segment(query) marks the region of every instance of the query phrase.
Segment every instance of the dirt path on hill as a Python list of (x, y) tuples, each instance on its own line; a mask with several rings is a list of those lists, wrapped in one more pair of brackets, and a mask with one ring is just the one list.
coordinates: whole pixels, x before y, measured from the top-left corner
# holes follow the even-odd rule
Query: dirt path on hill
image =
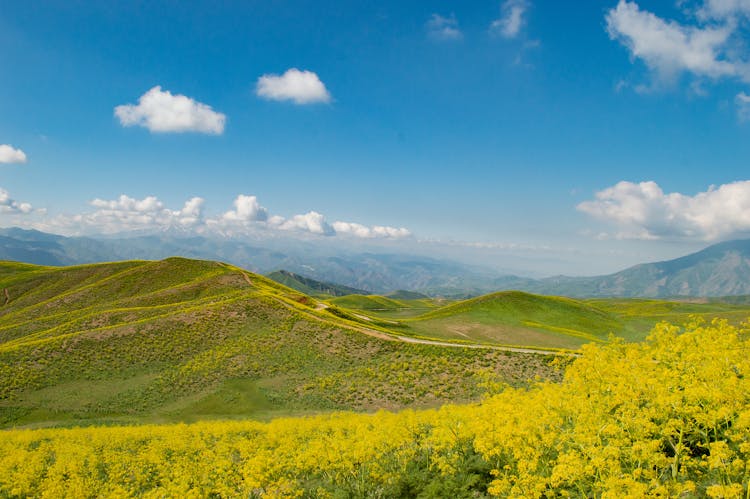
[[(568, 352), (553, 350), (538, 349), (495, 345), (456, 343), (403, 336), (396, 334), (391, 334), (363, 327), (346, 324), (344, 327), (355, 330), (369, 336), (388, 341), (395, 341), (407, 343), (429, 345), (454, 348), (487, 349), (512, 352), (546, 355), (567, 356), (576, 357), (580, 355), (573, 352)], [(323, 319), (315, 317), (317, 319), (323, 321)]]
[(414, 343), (449, 347), (468, 348), (480, 348), (522, 353), (527, 353), (547, 355), (572, 356), (580, 355), (572, 352), (564, 352), (560, 351), (517, 347), (502, 346), (496, 345), (470, 344), (462, 344), (430, 340), (394, 335), (398, 340), (408, 343)]
[[(495, 345), (454, 343), (436, 340), (431, 340), (398, 335), (393, 333), (387, 333), (361, 326), (350, 324), (341, 324), (342, 327), (359, 332), (366, 335), (387, 341), (394, 341), (406, 343), (429, 345), (453, 348), (488, 349), (493, 350), (544, 355), (567, 356), (577, 357), (579, 354), (573, 352), (517, 347)], [(330, 323), (323, 318), (311, 313), (297, 309), (297, 312), (313, 320), (325, 323)], [(313, 309), (317, 311), (322, 311), (330, 307), (326, 304), (318, 301)], [(243, 272), (242, 275), (249, 285), (253, 285), (248, 275)], [(277, 301), (287, 307), (289, 305), (280, 298), (272, 297)]]

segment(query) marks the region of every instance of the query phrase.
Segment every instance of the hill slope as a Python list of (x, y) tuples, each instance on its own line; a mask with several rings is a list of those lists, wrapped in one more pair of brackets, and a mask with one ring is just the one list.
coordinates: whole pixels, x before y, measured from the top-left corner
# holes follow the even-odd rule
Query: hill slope
[[(401, 318), (392, 313), (379, 312), (379, 317), (400, 319), (391, 327), (407, 335), (522, 347), (575, 349), (586, 343), (606, 341), (611, 333), (632, 342), (642, 340), (658, 322), (667, 321), (676, 324), (685, 324), (699, 318), (708, 321), (718, 318), (727, 319), (731, 324), (740, 325), (750, 319), (750, 306), (746, 299), (699, 300), (611, 298), (575, 299), (553, 296), (536, 295), (518, 291), (507, 291), (493, 293), (441, 307), (411, 318), (401, 313)], [(363, 308), (358, 308), (363, 313), (371, 313)], [(336, 300), (347, 300), (347, 296)]]
[(267, 277), (275, 281), (288, 287), (309, 295), (317, 295), (340, 296), (351, 295), (355, 294), (364, 295), (370, 294), (366, 291), (338, 284), (323, 282), (308, 278), (298, 274), (284, 270), (279, 270), (268, 274)]
[(531, 390), (505, 389), (478, 404), (446, 406), (438, 410), (386, 412), (369, 415), (343, 413), (307, 418), (283, 418), (272, 421), (207, 422), (191, 425), (179, 425), (3, 431), (0, 440), (0, 497), (326, 497), (347, 498), (626, 497), (739, 498), (748, 496), (747, 447), (749, 441), (750, 339), (745, 331), (719, 323), (709, 327), (692, 327), (682, 330), (664, 323), (643, 344), (591, 346), (568, 367), (563, 383), (538, 383)]
[(341, 409), (368, 410), (379, 408), (421, 407), (478, 397), (483, 376), (488, 371), (511, 384), (522, 384), (537, 373), (545, 377), (556, 376), (543, 356), (401, 343), (363, 334), (362, 328), (323, 309), (313, 299), (259, 275), (216, 262), (171, 258), (161, 261), (132, 261), (58, 268), (0, 262), (0, 426), (38, 424), (75, 424), (98, 422), (180, 421), (222, 417), (266, 417)]
[(583, 302), (565, 298), (535, 295), (516, 291), (509, 291), (490, 294), (449, 305), (404, 322), (410, 329), (418, 334), (442, 337), (449, 339), (460, 339), (493, 343), (564, 348), (576, 348), (582, 344), (605, 339), (609, 333), (619, 332), (624, 326), (615, 315)]

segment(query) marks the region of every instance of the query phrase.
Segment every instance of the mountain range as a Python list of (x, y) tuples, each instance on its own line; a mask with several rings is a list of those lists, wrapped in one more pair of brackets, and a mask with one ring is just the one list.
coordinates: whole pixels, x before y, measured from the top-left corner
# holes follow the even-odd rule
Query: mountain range
[[(666, 261), (640, 264), (610, 275), (590, 277), (576, 277), (558, 276), (534, 281), (528, 280), (519, 282), (519, 288), (532, 292), (544, 294), (558, 294), (572, 296), (604, 297), (608, 296), (627, 297), (712, 297), (746, 295), (750, 294), (750, 240), (734, 240), (712, 245), (702, 250), (682, 257)], [(501, 278), (496, 284), (503, 283)]]
[(365, 252), (361, 253), (322, 249), (314, 245), (300, 241), (269, 241), (262, 246), (235, 239), (213, 237), (189, 236), (182, 234), (158, 234), (123, 237), (68, 237), (32, 230), (9, 228), (0, 230), (0, 259), (56, 266), (127, 260), (157, 260), (175, 256), (198, 259), (223, 261), (257, 273), (267, 274), (275, 271), (282, 270), (324, 283), (334, 283), (362, 292), (387, 293), (397, 290), (416, 290), (435, 295), (466, 297), (481, 294), (492, 290), (492, 280), (500, 276), (499, 272), (489, 268), (415, 255)]
[(281, 249), (264, 247), (237, 240), (163, 234), (113, 238), (67, 237), (16, 228), (0, 229), (0, 259), (47, 265), (66, 265), (132, 259), (161, 259), (172, 256), (224, 261), (255, 272), (268, 273), (284, 270), (287, 278), (314, 288), (318, 285), (340, 294), (349, 289), (358, 294), (371, 293), (388, 293), (397, 290), (416, 291), (434, 296), (468, 297), (499, 290), (520, 290), (540, 294), (583, 297), (706, 297), (750, 295), (750, 240), (734, 240), (713, 245), (695, 253), (667, 261), (640, 264), (609, 275), (586, 277), (557, 276), (539, 279), (502, 274), (490, 268), (414, 255), (363, 253), (328, 254), (300, 245), (287, 245)]
[(349, 295), (365, 295), (369, 294), (367, 291), (338, 284), (322, 282), (291, 272), (284, 270), (268, 273), (267, 277), (275, 281), (288, 287), (312, 296), (321, 295), (333, 296), (337, 297)]

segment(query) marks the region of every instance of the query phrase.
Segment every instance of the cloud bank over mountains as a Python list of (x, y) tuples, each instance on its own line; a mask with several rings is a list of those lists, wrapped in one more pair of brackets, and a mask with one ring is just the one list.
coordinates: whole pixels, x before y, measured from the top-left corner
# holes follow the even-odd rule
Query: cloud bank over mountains
[(158, 232), (168, 230), (177, 230), (199, 234), (215, 234), (232, 237), (273, 232), (281, 232), (319, 236), (339, 236), (370, 239), (399, 239), (411, 236), (409, 229), (386, 226), (367, 226), (359, 223), (342, 221), (328, 222), (325, 216), (315, 211), (294, 215), (288, 218), (278, 215), (270, 215), (267, 209), (260, 204), (256, 196), (240, 194), (232, 201), (233, 208), (215, 216), (207, 216), (204, 211), (205, 201), (202, 197), (191, 197), (178, 209), (169, 208), (154, 195), (136, 199), (123, 194), (112, 200), (96, 198), (89, 203), (93, 210), (71, 215), (61, 214), (49, 217), (43, 210), (34, 210), (30, 204), (13, 200), (7, 191), (0, 189), (0, 214), (27, 215), (26, 221), (14, 220), (17, 225), (65, 235), (87, 235), (116, 234), (130, 232)]

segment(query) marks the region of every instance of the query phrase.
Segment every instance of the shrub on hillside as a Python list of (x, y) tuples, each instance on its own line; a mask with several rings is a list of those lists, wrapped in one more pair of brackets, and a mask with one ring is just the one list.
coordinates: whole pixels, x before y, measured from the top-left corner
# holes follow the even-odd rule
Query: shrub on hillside
[(372, 414), (337, 413), (321, 416), (260, 422), (217, 422), (188, 425), (6, 431), (0, 441), (0, 497), (126, 496), (313, 497), (481, 497), (487, 495), (507, 497), (736, 497), (747, 493), (750, 470), (750, 345), (748, 330), (717, 321), (707, 324), (696, 321), (683, 328), (661, 323), (643, 344), (627, 344), (620, 341), (583, 347), (582, 356), (568, 367), (563, 383), (541, 382), (528, 389), (508, 388), (478, 404), (446, 406), (438, 410)]

